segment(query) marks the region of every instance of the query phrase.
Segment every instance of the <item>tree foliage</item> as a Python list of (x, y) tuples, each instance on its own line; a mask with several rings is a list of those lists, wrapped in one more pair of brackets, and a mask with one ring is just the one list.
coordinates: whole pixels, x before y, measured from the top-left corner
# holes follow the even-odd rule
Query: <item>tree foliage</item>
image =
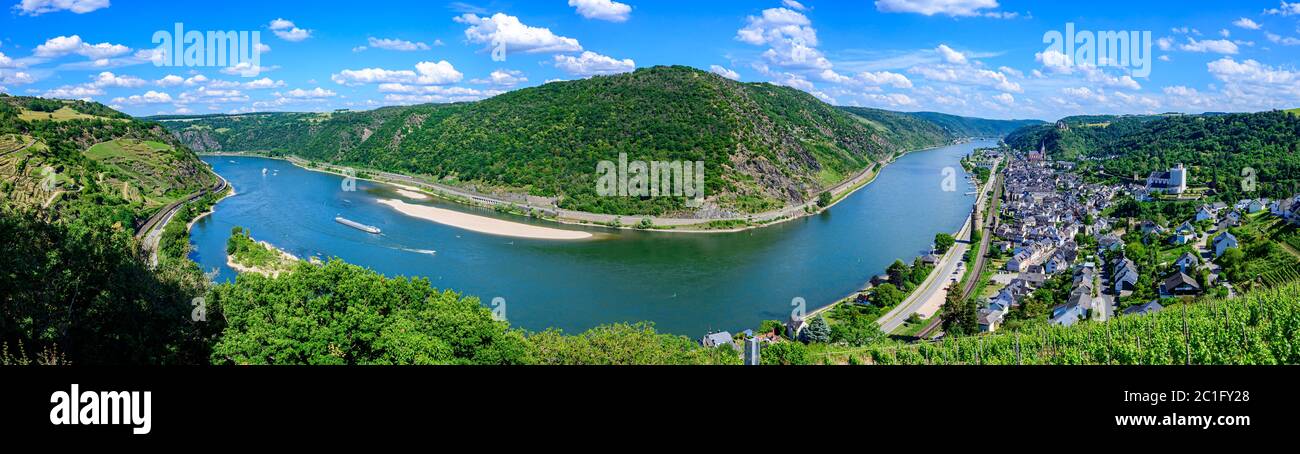
[(323, 266), (301, 263), (293, 272), (274, 279), (252, 274), (239, 275), (236, 283), (220, 285), (212, 291), (211, 303), (222, 307), (228, 325), (212, 356), (213, 363), (250, 364), (374, 365), (393, 364), (521, 364), (528, 359), (523, 335), (510, 330), (508, 323), (492, 319), (490, 311), (473, 298), (464, 298), (453, 292), (434, 289), (426, 279), (386, 278), (364, 268), (333, 260)]
[(810, 343), (829, 343), (831, 340), (831, 330), (824, 317), (819, 316), (812, 319), (809, 323), (808, 327), (803, 330), (803, 341)]
[[(940, 233), (936, 235), (934, 242), (937, 252), (941, 254), (946, 253), (950, 248), (956, 244), (956, 239), (950, 234), (944, 233)], [(974, 239), (973, 242), (978, 242), (978, 239)]]
[(674, 336), (657, 333), (649, 323), (635, 324), (617, 324), (598, 327), (575, 336), (568, 336), (557, 330), (550, 330), (528, 336), (531, 358), (534, 363), (542, 365), (739, 365), (741, 361), (739, 355), (732, 349), (701, 348), (695, 341), (679, 336)]
[(166, 263), (151, 271), (137, 252), (132, 233), (109, 218), (90, 216), (72, 219), (49, 218), (49, 213), (0, 209), (0, 237), (21, 240), (7, 242), (5, 254), (0, 254), (0, 341), (14, 357), (34, 358), (57, 349), (71, 364), (190, 364), (206, 362), (210, 342), (221, 330), (220, 317), (210, 311), (206, 323), (192, 320), (192, 299), (203, 295), (204, 283), (196, 268), (176, 266)]
[(762, 365), (808, 365), (812, 364), (812, 359), (807, 346), (798, 342), (780, 342), (771, 344), (762, 347), (760, 354), (760, 361)]

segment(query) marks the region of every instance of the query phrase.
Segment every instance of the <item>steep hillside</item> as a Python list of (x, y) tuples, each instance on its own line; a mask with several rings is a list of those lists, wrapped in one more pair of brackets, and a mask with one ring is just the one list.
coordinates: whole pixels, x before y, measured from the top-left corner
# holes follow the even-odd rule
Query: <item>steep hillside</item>
[[(1300, 117), (1279, 111), (1249, 114), (1166, 115), (1152, 116), (1095, 116), (1066, 118), (1056, 125), (1023, 128), (1007, 137), (1008, 145), (1023, 150), (1046, 148), (1052, 156), (1063, 159), (1079, 159), (1104, 174), (1120, 177), (1144, 176), (1153, 171), (1166, 169), (1180, 163), (1192, 167), (1192, 184), (1213, 187), (1222, 199), (1234, 201), (1246, 197), (1285, 197), (1300, 191), (1300, 158), (1296, 154), (1300, 141)], [(1240, 183), (1247, 168), (1253, 169), (1258, 182), (1255, 192), (1245, 193)]]
[[(429, 176), (449, 184), (471, 185), (482, 190), (501, 190), (556, 198), (561, 207), (610, 214), (670, 214), (693, 218), (759, 212), (810, 200), (822, 191), (899, 152), (948, 142), (948, 137), (915, 137), (911, 131), (891, 130), (828, 105), (803, 92), (767, 84), (743, 84), (687, 67), (654, 67), (627, 74), (556, 83), (516, 91), (474, 103), (386, 108), (373, 111), (314, 114), (265, 114), (181, 119), (160, 118), (180, 139), (196, 150), (263, 151), (290, 153), (304, 158)], [(595, 196), (595, 169), (600, 160), (616, 161), (620, 152), (632, 160), (705, 161), (707, 203), (699, 210), (688, 209), (680, 198), (634, 199)]]
[(159, 124), (134, 120), (128, 116), (97, 103), (5, 96), (0, 95), (0, 191), (3, 195), (1, 203), (18, 208), (43, 208), (74, 216), (88, 212), (115, 220), (128, 229), (166, 205), (210, 186), (217, 180), (202, 162)]

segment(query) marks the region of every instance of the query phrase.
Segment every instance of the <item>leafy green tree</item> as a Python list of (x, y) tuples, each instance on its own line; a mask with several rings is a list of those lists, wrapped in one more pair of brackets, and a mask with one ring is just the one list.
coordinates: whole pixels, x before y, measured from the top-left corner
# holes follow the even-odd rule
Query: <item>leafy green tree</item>
[(760, 361), (762, 365), (808, 365), (812, 364), (812, 359), (807, 346), (797, 342), (778, 342), (763, 346), (760, 352)]
[(650, 324), (617, 324), (597, 327), (575, 336), (566, 335), (557, 329), (529, 335), (528, 340), (531, 363), (543, 365), (736, 365), (741, 363), (740, 356), (732, 350), (722, 350), (703, 347), (697, 342), (684, 337), (657, 333)]
[(892, 284), (885, 283), (871, 289), (871, 301), (877, 306), (883, 308), (891, 308), (896, 306), (906, 298), (905, 294)]
[(974, 298), (961, 299), (961, 289), (954, 286), (949, 290), (946, 302), (942, 310), (943, 318), (942, 324), (944, 332), (956, 335), (969, 335), (978, 333), (977, 304)]
[(824, 208), (829, 206), (833, 200), (833, 195), (829, 192), (823, 192), (819, 194), (817, 203), (819, 207)]
[(759, 332), (762, 333), (773, 333), (782, 334), (785, 330), (785, 325), (781, 322), (777, 320), (765, 320), (761, 322)]
[(251, 274), (240, 276), (236, 283), (217, 286), (209, 299), (224, 309), (227, 326), (220, 342), (213, 348), (212, 361), (218, 364), (300, 364), (323, 365), (453, 364), (518, 364), (527, 362), (526, 340), (520, 333), (510, 330), (507, 323), (495, 320), (476, 298), (464, 298), (453, 292), (434, 289), (427, 279), (386, 278), (372, 271), (334, 260), (322, 266), (299, 263), (292, 273), (273, 279)]
[(903, 288), (909, 280), (911, 270), (905, 263), (900, 260), (897, 260), (889, 266), (886, 271), (890, 279), (890, 283), (893, 283), (896, 287)]
[(925, 264), (920, 257), (917, 257), (910, 269), (904, 289), (909, 292), (925, 281), (933, 267), (933, 266)]
[(1245, 252), (1238, 248), (1231, 248), (1226, 251), (1216, 261), (1223, 269), (1224, 274), (1231, 280), (1239, 279), (1243, 274), (1247, 260)]
[(855, 317), (849, 320), (842, 321), (831, 328), (831, 341), (835, 343), (842, 343), (854, 346), (865, 346), (882, 340), (887, 336), (873, 318), (863, 317)]
[(83, 206), (85, 217), (61, 218), (51, 212), (0, 210), (0, 237), (8, 239), (0, 261), (0, 321), (0, 343), (13, 358), (37, 359), (55, 351), (69, 364), (94, 365), (205, 364), (212, 339), (222, 329), (219, 307), (207, 304), (206, 321), (194, 321), (193, 299), (202, 295), (206, 284), (196, 266), (186, 267), (165, 260), (153, 271), (138, 252), (133, 234), (108, 215), (108, 207)]
[(939, 251), (939, 254), (944, 254), (957, 243), (957, 238), (953, 238), (953, 235), (943, 233), (935, 235), (935, 250)]

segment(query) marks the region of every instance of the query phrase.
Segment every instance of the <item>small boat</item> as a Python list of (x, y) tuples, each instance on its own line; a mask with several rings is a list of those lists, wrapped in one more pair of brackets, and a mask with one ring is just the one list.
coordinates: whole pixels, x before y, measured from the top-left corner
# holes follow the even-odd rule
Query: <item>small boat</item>
[(262, 175), (265, 176), (268, 174), (268, 169), (264, 168), (262, 170)]
[(335, 221), (346, 226), (354, 228), (370, 234), (379, 234), (382, 232), (379, 228), (359, 223), (340, 217), (336, 217)]

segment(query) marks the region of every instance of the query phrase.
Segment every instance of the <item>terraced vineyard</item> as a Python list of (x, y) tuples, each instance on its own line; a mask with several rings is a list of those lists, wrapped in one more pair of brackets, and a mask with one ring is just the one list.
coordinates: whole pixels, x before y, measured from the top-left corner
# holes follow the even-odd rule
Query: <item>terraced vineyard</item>
[(0, 137), (0, 154), (6, 154), (23, 147), (26, 142), (22, 136), (16, 135), (4, 135)]
[(935, 343), (867, 347), (862, 349), (827, 352), (825, 360), (835, 363), (863, 363), (885, 365), (1171, 365), (1191, 364), (1256, 365), (1300, 364), (1300, 317), (1300, 282), (1293, 281), (1274, 288), (1254, 291), (1238, 298), (1166, 308), (1163, 312), (1141, 316), (1122, 316), (1105, 323), (1088, 322), (1072, 327), (1043, 327), (1022, 332), (948, 339)]
[(42, 206), (51, 200), (58, 191), (68, 188), (73, 182), (65, 176), (61, 176), (54, 172), (47, 173), (51, 178), (46, 177), (46, 167), (54, 171), (57, 167), (42, 156), (47, 149), (44, 143), (24, 135), (9, 134), (0, 136), (0, 192), (12, 203), (23, 206)]
[(147, 207), (155, 207), (168, 204), (211, 185), (213, 181), (210, 174), (196, 167), (170, 145), (155, 141), (143, 141), (132, 139), (120, 139), (93, 145), (84, 155), (102, 166), (102, 171), (97, 175), (99, 184), (111, 188), (120, 188), (122, 198), (133, 203), (140, 203)]

